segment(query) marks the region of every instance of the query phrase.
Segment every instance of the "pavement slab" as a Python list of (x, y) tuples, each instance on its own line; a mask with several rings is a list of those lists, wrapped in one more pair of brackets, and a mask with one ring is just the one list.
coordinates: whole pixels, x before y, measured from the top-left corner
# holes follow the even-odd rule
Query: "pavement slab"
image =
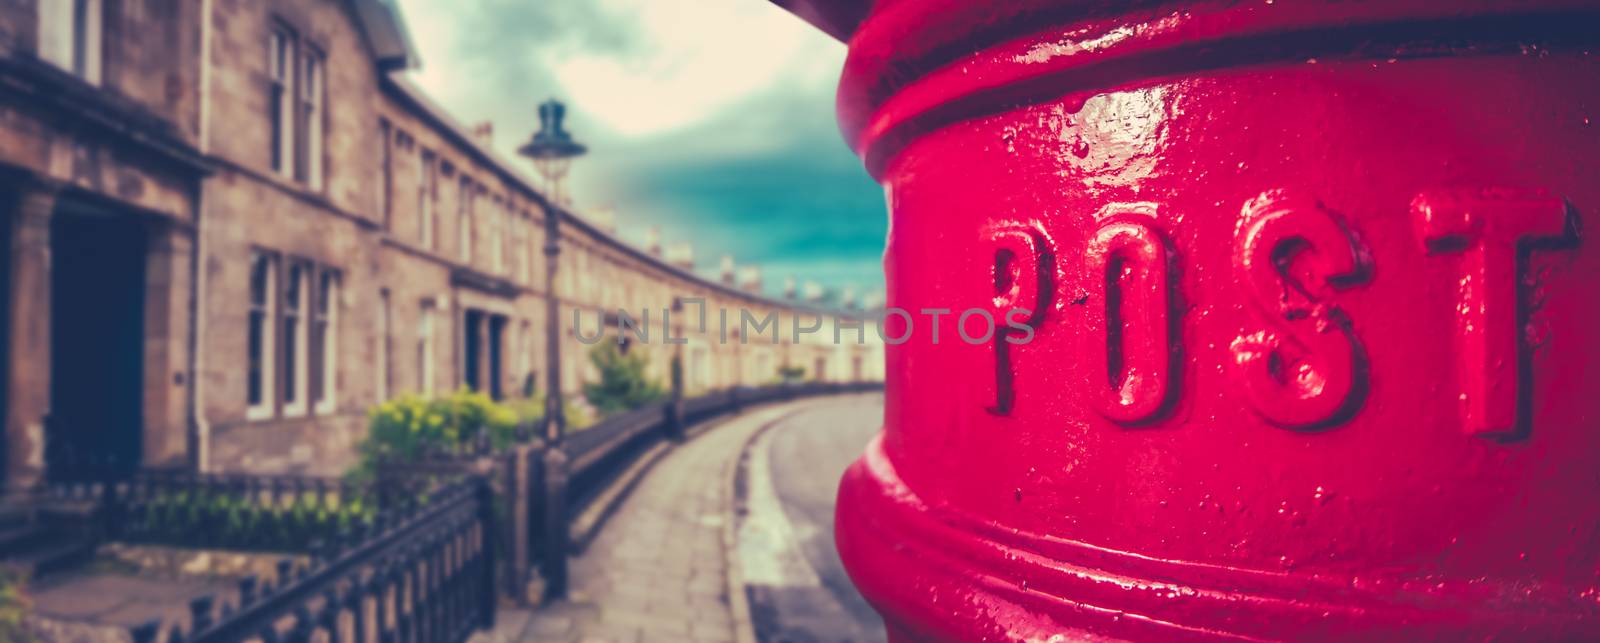
[(481, 643), (517, 642), (628, 643), (636, 641), (691, 641), (707, 643), (732, 643), (749, 638), (739, 634), (740, 617), (728, 592), (728, 548), (725, 537), (733, 505), (731, 476), (747, 443), (760, 430), (787, 415), (826, 401), (809, 400), (755, 408), (706, 428), (668, 454), (650, 470), (612, 516), (583, 554), (570, 561), (571, 593), (568, 601), (518, 613), (495, 631), (477, 636)]

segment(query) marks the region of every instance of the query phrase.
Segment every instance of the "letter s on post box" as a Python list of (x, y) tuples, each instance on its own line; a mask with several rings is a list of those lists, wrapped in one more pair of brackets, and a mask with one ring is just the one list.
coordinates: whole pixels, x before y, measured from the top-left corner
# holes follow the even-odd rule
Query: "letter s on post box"
[(1369, 278), (1370, 261), (1359, 240), (1330, 212), (1313, 200), (1273, 190), (1245, 204), (1233, 259), (1238, 279), (1250, 289), (1255, 303), (1271, 327), (1239, 337), (1232, 344), (1238, 380), (1261, 415), (1277, 425), (1300, 429), (1324, 427), (1347, 419), (1359, 405), (1366, 391), (1366, 356), (1347, 316), (1331, 300), (1334, 289), (1362, 283)]
[(882, 434), (846, 473), (839, 490), (835, 539), (848, 572), (897, 640), (1445, 639), (1600, 640), (1600, 359), (1600, 248), (1582, 237), (1600, 209), (1600, 63), (1600, 7), (1587, 0), (1304, 0), (1295, 2), (1048, 0), (783, 0), (778, 3), (850, 44), (837, 102), (844, 137), (890, 196), (889, 292), (898, 305), (1032, 307), (1032, 342), (1007, 349), (911, 342), (886, 348), (891, 369)]

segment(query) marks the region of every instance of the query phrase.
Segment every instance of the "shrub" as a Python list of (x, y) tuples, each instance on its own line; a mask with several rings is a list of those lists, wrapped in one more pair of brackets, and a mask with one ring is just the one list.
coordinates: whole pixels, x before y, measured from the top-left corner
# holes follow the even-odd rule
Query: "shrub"
[(355, 530), (376, 518), (376, 508), (369, 499), (358, 497), (342, 499), (336, 504), (319, 501), (314, 493), (306, 493), (284, 502), (271, 503), (245, 492), (203, 487), (164, 493), (153, 499), (129, 519), (135, 526), (129, 540), (174, 545), (269, 551), (306, 551), (318, 540), (345, 530)]
[(503, 450), (513, 444), (519, 419), (516, 412), (491, 400), (487, 394), (463, 389), (445, 397), (430, 399), (414, 395), (404, 395), (379, 405), (369, 411), (369, 432), (359, 448), (364, 472), (371, 474), (379, 463), (414, 462), (428, 455), (458, 452), (486, 439), (495, 451)]
[(20, 572), (0, 565), (0, 641), (23, 643), (37, 640), (26, 623), (26, 618), (31, 606), (25, 587), (26, 583), (25, 576)]
[(635, 409), (663, 398), (666, 394), (661, 385), (650, 380), (646, 374), (650, 358), (642, 351), (623, 352), (616, 342), (600, 342), (590, 350), (589, 358), (601, 375), (599, 381), (585, 385), (585, 396), (602, 414)]
[[(510, 401), (505, 403), (517, 416), (519, 424), (532, 426), (536, 433), (543, 428), (543, 421), (545, 410), (545, 396), (541, 393), (526, 398)], [(571, 399), (563, 399), (563, 413), (568, 430), (578, 430), (590, 426), (593, 422), (589, 414)]]

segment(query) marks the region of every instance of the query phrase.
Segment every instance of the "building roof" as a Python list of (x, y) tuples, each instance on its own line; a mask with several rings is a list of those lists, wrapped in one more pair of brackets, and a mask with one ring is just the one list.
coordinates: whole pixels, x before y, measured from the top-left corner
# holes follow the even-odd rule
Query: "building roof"
[(387, 71), (419, 67), (421, 61), (400, 9), (394, 0), (347, 0), (355, 14), (366, 36), (380, 69)]
[[(850, 318), (864, 318), (874, 311), (830, 309), (795, 300), (772, 298), (762, 293), (745, 290), (673, 265), (662, 258), (628, 243), (615, 234), (551, 201), (510, 161), (475, 137), (410, 79), (407, 72), (420, 67), (421, 62), (396, 0), (348, 0), (354, 10), (369, 41), (381, 71), (381, 85), (411, 106), (463, 150), (519, 188), (545, 210), (559, 212), (565, 220), (584, 230), (594, 239), (638, 260), (654, 269), (715, 292), (770, 306)], [(825, 15), (845, 21), (827, 24), (848, 25), (852, 30), (873, 0), (773, 0), (780, 5), (836, 5), (841, 8)], [(859, 6), (859, 15), (849, 22), (850, 6)]]
[(567, 222), (583, 230), (596, 241), (635, 259), (659, 272), (670, 275), (708, 290), (759, 304), (817, 314), (834, 315), (852, 319), (867, 318), (873, 311), (831, 309), (796, 300), (777, 299), (758, 292), (747, 291), (674, 265), (662, 258), (637, 247), (591, 221), (553, 202), (524, 174), (506, 158), (471, 135), (466, 128), (413, 82), (406, 71), (394, 71), (383, 75), (383, 85), (456, 144), (459, 148), (518, 188), (544, 210), (557, 212)]
[(876, 0), (769, 0), (774, 4), (792, 13), (841, 42), (846, 42), (859, 26)]

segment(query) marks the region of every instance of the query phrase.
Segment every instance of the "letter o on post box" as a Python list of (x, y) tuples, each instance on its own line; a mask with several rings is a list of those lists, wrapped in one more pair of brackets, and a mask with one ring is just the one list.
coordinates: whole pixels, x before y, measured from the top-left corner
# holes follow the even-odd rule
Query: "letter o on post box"
[(1600, 639), (1600, 248), (1582, 232), (1600, 225), (1600, 34), (1594, 2), (1486, 0), (1115, 2), (1107, 0), (787, 0), (779, 3), (850, 44), (838, 98), (844, 136), (891, 197), (888, 305), (907, 310), (994, 308), (998, 297), (1045, 303), (1027, 321), (1027, 343), (934, 342), (925, 332), (887, 348), (887, 417), (881, 434), (845, 475), (839, 494), (836, 540), (849, 573), (897, 640), (1050, 640), (1054, 637), (1308, 639)]

